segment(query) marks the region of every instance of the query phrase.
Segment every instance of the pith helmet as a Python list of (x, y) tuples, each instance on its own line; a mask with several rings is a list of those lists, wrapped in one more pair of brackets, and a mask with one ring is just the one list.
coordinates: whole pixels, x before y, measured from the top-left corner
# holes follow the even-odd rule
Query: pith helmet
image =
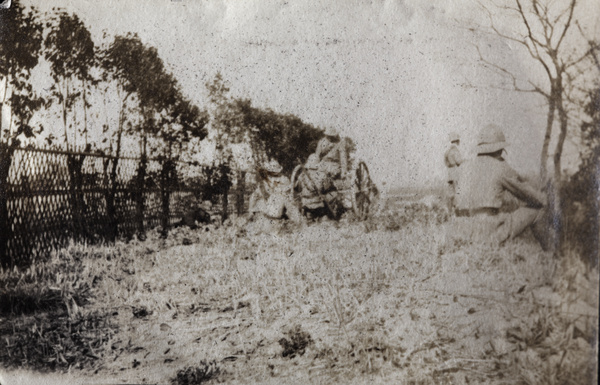
[(333, 137), (339, 136), (339, 132), (336, 128), (332, 127), (329, 127), (325, 130), (324, 135), (328, 136)]
[(480, 132), (476, 149), (478, 154), (494, 153), (505, 148), (506, 146), (506, 140), (503, 132), (501, 128), (494, 124), (489, 124), (483, 128)]
[(455, 132), (451, 132), (449, 135), (449, 140), (451, 143), (460, 140), (460, 138), (459, 134)]
[(276, 161), (272, 159), (273, 160), (271, 160), (263, 165), (263, 169), (268, 172), (271, 173), (280, 173), (282, 170), (282, 166)]

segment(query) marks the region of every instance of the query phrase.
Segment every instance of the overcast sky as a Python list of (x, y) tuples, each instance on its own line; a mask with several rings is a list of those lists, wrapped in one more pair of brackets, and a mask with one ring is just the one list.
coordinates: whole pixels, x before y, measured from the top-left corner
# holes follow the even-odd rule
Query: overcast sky
[[(462, 135), (464, 152), (470, 155), (478, 130), (491, 121), (504, 127), (510, 144), (508, 159), (521, 172), (537, 171), (545, 118), (543, 99), (531, 94), (519, 94), (493, 88), (500, 78), (480, 64), (476, 46), (490, 59), (508, 67), (524, 79), (540, 79), (540, 68), (517, 46), (470, 28), (476, 23), (485, 24), (487, 19), (475, 0), (312, 1), (134, 0), (109, 1), (85, 0), (27, 0), (44, 11), (58, 5), (77, 14), (92, 31), (96, 42), (101, 43), (103, 30), (111, 36), (136, 31), (144, 42), (155, 47), (188, 96), (201, 107), (206, 105), (205, 85), (219, 70), (230, 85), (233, 96), (250, 98), (257, 107), (269, 107), (278, 112), (295, 114), (310, 123), (321, 126), (334, 125), (357, 142), (360, 156), (366, 160), (377, 182), (394, 186), (419, 185), (445, 176), (443, 157), (449, 131), (457, 131)], [(596, 0), (581, 1), (577, 19), (598, 37), (600, 14), (600, 2)], [(514, 20), (498, 18), (502, 28), (512, 32)]]

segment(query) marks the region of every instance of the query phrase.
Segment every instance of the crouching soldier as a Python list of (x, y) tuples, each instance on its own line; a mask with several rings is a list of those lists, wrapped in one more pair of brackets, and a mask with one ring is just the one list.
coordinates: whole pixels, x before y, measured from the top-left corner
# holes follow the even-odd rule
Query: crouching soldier
[[(504, 161), (503, 152), (506, 146), (505, 135), (497, 125), (488, 125), (480, 132), (477, 148), (477, 155), (474, 159), (464, 162), (460, 167), (456, 194), (457, 218), (453, 226), (456, 235), (478, 242), (497, 244), (516, 237), (529, 227), (533, 230), (535, 236), (545, 251), (552, 246), (543, 220), (547, 212), (546, 208), (547, 202), (545, 195), (538, 189), (524, 180)], [(507, 191), (519, 200), (523, 204), (517, 209), (509, 213), (500, 213), (503, 202), (503, 196)]]
[(185, 210), (182, 215), (180, 221), (175, 224), (174, 227), (186, 226), (192, 229), (197, 229), (198, 223), (203, 224), (209, 224), (211, 221), (211, 216), (206, 206), (203, 207), (199, 205), (193, 200), (188, 199), (185, 203)]
[(250, 213), (252, 217), (259, 213), (270, 219), (289, 219), (298, 223), (301, 219), (300, 213), (290, 196), (291, 192), (290, 179), (282, 174), (282, 168), (277, 161), (270, 161), (258, 170), (258, 186), (250, 198)]

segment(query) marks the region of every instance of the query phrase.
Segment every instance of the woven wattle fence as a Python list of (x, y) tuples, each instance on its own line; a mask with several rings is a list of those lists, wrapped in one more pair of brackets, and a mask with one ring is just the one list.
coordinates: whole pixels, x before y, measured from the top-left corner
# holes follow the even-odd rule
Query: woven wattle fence
[[(143, 235), (147, 230), (159, 226), (165, 230), (180, 220), (184, 210), (189, 209), (190, 202), (204, 199), (203, 190), (206, 185), (206, 167), (191, 163), (129, 157), (114, 157), (103, 154), (27, 148), (11, 148), (0, 144), (0, 262), (3, 267), (26, 265), (39, 258), (44, 258), (51, 250), (68, 244), (71, 240), (92, 243), (111, 242), (117, 239)], [(231, 172), (230, 178), (233, 182), (232, 187), (219, 192), (212, 214), (224, 216), (232, 212), (242, 213), (247, 209), (246, 174), (238, 172)], [(228, 199), (222, 199), (226, 193)]]

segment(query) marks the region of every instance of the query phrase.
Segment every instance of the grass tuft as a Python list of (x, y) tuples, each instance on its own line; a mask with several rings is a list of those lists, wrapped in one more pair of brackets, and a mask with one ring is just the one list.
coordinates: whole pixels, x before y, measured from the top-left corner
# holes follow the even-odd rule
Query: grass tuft
[(206, 361), (202, 360), (197, 366), (190, 366), (180, 370), (177, 372), (176, 377), (171, 380), (171, 385), (198, 385), (216, 378), (221, 374), (221, 370), (215, 361)]

